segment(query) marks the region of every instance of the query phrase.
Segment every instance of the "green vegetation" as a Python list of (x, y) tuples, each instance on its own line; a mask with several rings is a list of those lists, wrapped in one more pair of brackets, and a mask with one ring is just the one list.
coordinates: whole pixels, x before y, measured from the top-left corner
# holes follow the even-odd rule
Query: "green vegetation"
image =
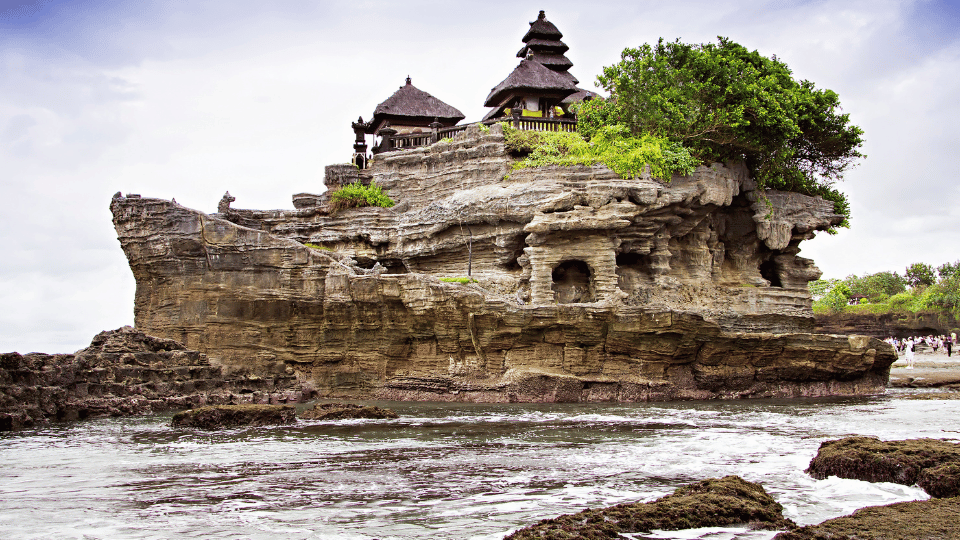
[(604, 164), (623, 178), (632, 178), (642, 176), (649, 165), (651, 175), (669, 182), (673, 174), (689, 175), (699, 163), (680, 144), (671, 142), (665, 138), (649, 135), (631, 136), (624, 125), (603, 125), (593, 132), (589, 142), (580, 133), (562, 132), (541, 132), (517, 130), (507, 124), (502, 123), (507, 147), (514, 152), (528, 155), (513, 165), (514, 169), (552, 165), (568, 166)]
[(333, 249), (328, 247), (317, 244), (307, 242), (304, 245), (309, 248), (325, 251), (333, 251)]
[(343, 186), (331, 194), (331, 200), (330, 211), (335, 212), (345, 209), (352, 208), (371, 207), (371, 206), (388, 208), (394, 206), (394, 201), (389, 198), (383, 191), (381, 187), (373, 183), (369, 185), (362, 184), (359, 180), (355, 182)]
[(474, 283), (478, 283), (478, 280), (471, 277), (443, 277), (438, 279), (443, 282), (465, 284)]
[(849, 227), (849, 206), (844, 195), (832, 187), (861, 156), (862, 130), (850, 124), (848, 115), (839, 113), (840, 106), (837, 94), (830, 90), (817, 90), (810, 81), (793, 79), (789, 67), (774, 56), (769, 59), (721, 36), (716, 44), (683, 44), (678, 41), (625, 49), (619, 63), (605, 68), (597, 81), (617, 100), (615, 105), (590, 105), (599, 109), (583, 126), (587, 137), (611, 122), (626, 126), (632, 136), (653, 136), (681, 144), (695, 159), (705, 162), (743, 160), (761, 187), (821, 196), (834, 202), (835, 211), (846, 217), (841, 226)]
[[(842, 280), (818, 280), (810, 283), (809, 288), (814, 300), (813, 308), (815, 313), (898, 313), (936, 312), (960, 317), (960, 266), (959, 261), (938, 266), (935, 276), (932, 266), (922, 263), (908, 265), (904, 277), (895, 272), (881, 272), (860, 276), (852, 275)], [(850, 300), (857, 297), (857, 305), (849, 305)]]

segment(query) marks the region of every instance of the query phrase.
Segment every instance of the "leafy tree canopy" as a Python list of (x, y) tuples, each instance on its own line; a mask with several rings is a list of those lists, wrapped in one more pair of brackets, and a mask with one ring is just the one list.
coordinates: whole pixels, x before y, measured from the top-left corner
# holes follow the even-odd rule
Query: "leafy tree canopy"
[[(616, 113), (635, 135), (650, 134), (679, 142), (703, 162), (743, 160), (761, 187), (818, 195), (834, 202), (836, 211), (849, 218), (849, 208), (845, 196), (832, 187), (861, 156), (862, 129), (850, 124), (848, 114), (841, 114), (838, 96), (834, 91), (816, 89), (812, 82), (795, 80), (786, 64), (774, 57), (767, 58), (721, 36), (716, 44), (688, 44), (660, 40), (657, 44), (625, 49), (619, 63), (605, 68), (597, 81), (616, 98)], [(842, 226), (849, 227), (846, 218)]]
[(905, 278), (910, 286), (914, 288), (925, 287), (932, 285), (936, 282), (933, 266), (925, 263), (913, 263), (905, 269)]

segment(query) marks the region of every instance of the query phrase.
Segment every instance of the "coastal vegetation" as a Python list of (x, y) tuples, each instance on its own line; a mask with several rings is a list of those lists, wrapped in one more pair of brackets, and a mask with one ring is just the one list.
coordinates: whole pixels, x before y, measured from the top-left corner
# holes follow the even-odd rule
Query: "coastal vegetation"
[(657, 44), (625, 49), (618, 64), (604, 68), (597, 82), (616, 99), (615, 110), (606, 113), (608, 118), (617, 118), (635, 135), (650, 134), (680, 143), (696, 158), (705, 163), (737, 160), (744, 161), (760, 187), (820, 196), (835, 203), (835, 211), (846, 218), (840, 226), (848, 227), (850, 213), (846, 197), (832, 186), (864, 155), (860, 153), (863, 131), (849, 122), (849, 115), (840, 113), (839, 95), (830, 90), (816, 89), (811, 81), (794, 79), (788, 66), (775, 56), (767, 58), (721, 36), (717, 43), (689, 44), (660, 40)]
[(931, 312), (949, 314), (960, 319), (960, 260), (953, 263), (945, 263), (935, 268), (925, 263), (914, 263), (907, 267), (902, 276), (896, 272), (885, 271), (861, 276), (851, 275), (843, 279), (822, 279), (811, 282), (808, 287), (814, 299), (813, 308), (816, 314), (839, 313), (871, 313), (875, 314)]
[(331, 194), (331, 198), (330, 211), (335, 212), (350, 208), (373, 207), (382, 207), (386, 208), (394, 206), (394, 201), (383, 191), (382, 187), (374, 183), (367, 185), (359, 181), (345, 185)]
[(835, 212), (845, 217), (840, 227), (849, 227), (850, 208), (846, 196), (833, 186), (861, 157), (862, 129), (849, 123), (849, 115), (840, 113), (839, 97), (834, 91), (817, 89), (811, 81), (794, 79), (788, 66), (774, 56), (767, 58), (721, 36), (717, 43), (695, 44), (662, 41), (624, 50), (619, 63), (604, 68), (597, 82), (612, 95), (610, 99), (597, 98), (577, 104), (578, 133), (552, 132), (523, 132), (504, 126), (508, 148), (526, 156), (513, 166), (517, 168), (551, 165), (582, 165), (605, 164), (624, 178), (640, 176), (648, 165), (653, 176), (667, 181), (672, 174), (689, 174), (700, 163), (743, 161), (760, 187), (818, 196), (833, 202)]

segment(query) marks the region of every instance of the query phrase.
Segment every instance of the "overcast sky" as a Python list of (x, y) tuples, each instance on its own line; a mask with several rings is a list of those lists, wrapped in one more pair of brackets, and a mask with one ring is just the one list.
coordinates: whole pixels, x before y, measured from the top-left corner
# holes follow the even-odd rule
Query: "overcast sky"
[(802, 245), (802, 255), (814, 259), (827, 278), (896, 269), (917, 261), (937, 264), (960, 259), (960, 13), (955, 2), (929, 1), (581, 1), (431, 1), (163, 0), (0, 0), (0, 333), (0, 351), (72, 352), (87, 345), (97, 332), (132, 323), (135, 283), (113, 229), (108, 204), (115, 191), (176, 200), (186, 206), (213, 213), (222, 194), (229, 189), (238, 208), (292, 208), (291, 194), (322, 191), (323, 166), (350, 160), (353, 120), (372, 111), (411, 75), (414, 85), (465, 112), (468, 122), (481, 118), (485, 95), (515, 67), (522, 37), (541, 8), (563, 33), (580, 87), (591, 88), (602, 67), (617, 62), (621, 50), (662, 38), (700, 44), (722, 35), (789, 64), (796, 77), (836, 91), (853, 122), (865, 129), (865, 159), (840, 186), (852, 201), (853, 227), (833, 237), (823, 234)]

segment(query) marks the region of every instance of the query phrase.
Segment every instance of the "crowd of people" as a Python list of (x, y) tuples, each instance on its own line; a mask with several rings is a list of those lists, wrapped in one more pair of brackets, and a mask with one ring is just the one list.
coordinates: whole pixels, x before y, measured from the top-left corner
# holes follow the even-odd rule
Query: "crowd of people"
[(894, 346), (900, 356), (906, 360), (908, 365), (907, 369), (914, 369), (915, 353), (919, 351), (929, 351), (933, 353), (946, 353), (947, 357), (951, 357), (953, 348), (957, 341), (957, 335), (955, 332), (948, 335), (941, 335), (937, 336), (933, 335), (902, 338), (889, 337), (884, 340)]

